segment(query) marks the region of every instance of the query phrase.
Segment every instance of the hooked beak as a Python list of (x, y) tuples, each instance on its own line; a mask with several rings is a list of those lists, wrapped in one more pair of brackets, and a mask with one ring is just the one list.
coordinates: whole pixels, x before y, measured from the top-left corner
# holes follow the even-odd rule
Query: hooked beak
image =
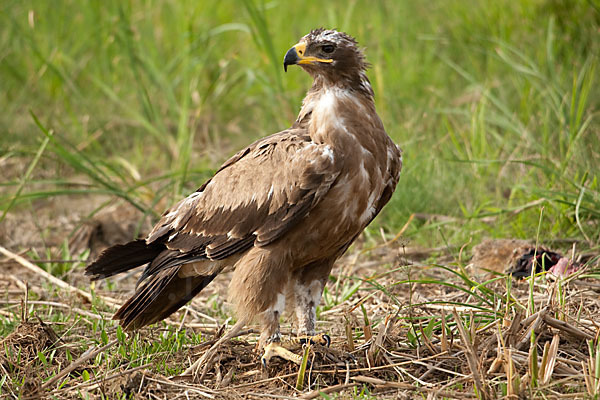
[(287, 66), (291, 65), (314, 64), (318, 62), (323, 63), (331, 63), (334, 61), (330, 59), (323, 59), (312, 56), (305, 56), (306, 50), (306, 45), (304, 42), (300, 42), (288, 50), (284, 58), (284, 71), (288, 72), (287, 71)]

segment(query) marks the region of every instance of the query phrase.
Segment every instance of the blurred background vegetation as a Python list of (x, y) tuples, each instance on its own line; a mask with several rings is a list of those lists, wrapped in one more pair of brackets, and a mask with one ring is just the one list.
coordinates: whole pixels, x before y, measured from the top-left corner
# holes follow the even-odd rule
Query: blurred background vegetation
[(372, 64), (369, 74), (374, 87), (378, 111), (391, 137), (404, 148), (404, 168), (395, 198), (368, 231), (368, 235), (393, 237), (415, 213), (403, 236), (424, 245), (476, 243), (482, 237), (536, 237), (542, 208), (540, 239), (581, 239), (594, 248), (600, 241), (600, 143), (598, 58), (600, 47), (600, 3), (596, 0), (531, 0), (331, 1), (323, 2), (230, 0), (216, 1), (142, 0), (120, 1), (44, 1), (4, 0), (0, 5), (0, 216), (28, 208), (51, 197), (105, 195), (128, 202), (152, 216), (195, 189), (230, 155), (255, 139), (287, 128), (295, 118), (311, 79), (298, 68), (283, 73), (282, 59), (287, 49), (311, 29), (322, 26), (344, 30), (358, 39)]

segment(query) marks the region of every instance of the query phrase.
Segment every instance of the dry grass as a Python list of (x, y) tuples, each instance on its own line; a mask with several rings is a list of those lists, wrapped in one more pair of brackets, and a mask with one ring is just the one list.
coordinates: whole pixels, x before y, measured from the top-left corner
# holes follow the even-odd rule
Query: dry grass
[[(583, 270), (565, 279), (550, 279), (549, 274), (537, 276), (533, 281), (516, 282), (502, 275), (478, 280), (461, 251), (413, 249), (395, 241), (369, 248), (361, 242), (337, 264), (319, 310), (319, 329), (332, 335), (332, 348), (312, 345), (302, 387), (298, 391), (298, 367), (283, 361), (273, 361), (265, 371), (255, 350), (257, 327), (253, 326), (220, 350), (217, 359), (202, 384), (177, 376), (218, 338), (230, 322), (228, 305), (223, 302), (228, 276), (221, 277), (195, 300), (164, 323), (126, 336), (110, 319), (110, 315), (135, 284), (134, 274), (97, 287), (88, 287), (81, 268), (75, 267), (58, 277), (45, 273), (43, 269), (3, 248), (0, 288), (5, 304), (0, 310), (5, 336), (0, 345), (1, 394), (9, 398), (156, 398), (312, 398), (334, 396), (345, 398), (411, 398), (417, 396), (432, 398), (512, 398), (564, 396), (598, 398), (600, 370), (598, 311), (600, 286), (592, 269), (596, 259), (591, 257)], [(283, 334), (291, 335), (294, 328), (286, 320)]]
[[(8, 252), (0, 255), (0, 398), (231, 398), (340, 397), (345, 398), (600, 397), (600, 352), (598, 336), (600, 200), (598, 172), (600, 163), (598, 68), (600, 11), (595, 0), (450, 1), (308, 2), (257, 2), (245, 0), (206, 3), (177, 1), (69, 2), (10, 1), (0, 7), (0, 108), (0, 245), (34, 263), (26, 267)], [(281, 361), (262, 371), (255, 349), (256, 326), (224, 347), (203, 384), (169, 379), (185, 370), (233, 320), (224, 296), (228, 276), (224, 276), (168, 321), (126, 336), (109, 317), (133, 289), (135, 275), (119, 276), (94, 288), (83, 274), (84, 260), (115, 240), (128, 240), (147, 230), (157, 215), (208, 178), (224, 159), (254, 139), (289, 126), (309, 85), (309, 77), (299, 71), (282, 76), (281, 57), (301, 35), (318, 26), (338, 27), (358, 37), (374, 67), (368, 73), (377, 94), (377, 108), (391, 137), (404, 148), (405, 165), (398, 190), (381, 215), (337, 265), (319, 309), (320, 329), (332, 334), (332, 349), (313, 347), (308, 354), (313, 363), (301, 380), (296, 367)], [(483, 270), (503, 271), (512, 250), (494, 251), (483, 238), (523, 239), (580, 259), (586, 269), (566, 279), (551, 280), (545, 274), (519, 283)], [(114, 209), (115, 198), (129, 203), (130, 210)], [(294, 328), (286, 320), (284, 330), (291, 335)]]

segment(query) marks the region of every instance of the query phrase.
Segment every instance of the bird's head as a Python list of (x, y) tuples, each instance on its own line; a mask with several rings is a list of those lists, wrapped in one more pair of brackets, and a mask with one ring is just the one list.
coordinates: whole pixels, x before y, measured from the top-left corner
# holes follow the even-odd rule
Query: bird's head
[(353, 80), (359, 77), (368, 66), (362, 52), (359, 48), (355, 39), (346, 33), (320, 28), (310, 32), (287, 52), (284, 58), (284, 68), (287, 72), (287, 65), (299, 65), (315, 78), (320, 77), (329, 80), (349, 79)]

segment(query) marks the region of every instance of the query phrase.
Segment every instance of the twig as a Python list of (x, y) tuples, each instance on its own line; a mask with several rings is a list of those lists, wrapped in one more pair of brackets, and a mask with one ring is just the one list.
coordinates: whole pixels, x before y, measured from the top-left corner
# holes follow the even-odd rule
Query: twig
[(434, 371), (438, 371), (443, 372), (449, 375), (452, 375), (461, 377), (465, 377), (468, 375), (465, 375), (459, 372), (450, 370), (450, 369), (440, 367), (443, 363), (444, 362), (440, 362), (435, 365), (430, 365), (426, 363), (416, 360), (412, 362), (417, 365), (422, 365), (428, 368), (428, 371), (422, 375), (419, 379), (422, 380), (429, 375)]
[(285, 400), (297, 400), (297, 397), (294, 397), (277, 394), (261, 393), (250, 392), (243, 394), (246, 396), (253, 396), (261, 398), (267, 397), (266, 398), (282, 399)]
[(119, 341), (116, 339), (99, 348), (93, 350), (89, 349), (79, 358), (68, 366), (68, 367), (61, 371), (43, 384), (40, 388), (45, 389), (47, 388), (63, 377), (67, 375), (89, 359), (93, 358), (99, 354), (112, 346)]
[(424, 387), (420, 387), (415, 385), (405, 383), (395, 382), (387, 382), (382, 385), (375, 385), (376, 388), (381, 389), (388, 389), (392, 388), (397, 389), (412, 390), (425, 393), (433, 393), (438, 396), (448, 398), (471, 398), (476, 397), (472, 394), (468, 393), (464, 393), (440, 389), (436, 389)]
[(54, 394), (61, 392), (67, 392), (71, 391), (78, 390), (84, 387), (89, 387), (88, 391), (94, 388), (93, 387), (110, 380), (115, 379), (124, 375), (132, 373), (142, 369), (145, 369), (152, 365), (152, 363), (148, 363), (127, 370), (104, 377), (100, 377), (96, 379), (84, 382), (72, 387), (68, 387), (53, 391)]
[[(85, 260), (81, 260), (75, 259), (71, 260), (57, 259), (38, 259), (34, 260), (26, 260), (28, 261), (34, 263), (32, 262), (39, 263), (54, 263), (58, 264), (75, 263), (84, 263), (87, 261)], [(9, 263), (12, 261), (4, 260), (0, 262), (0, 264)]]
[[(422, 387), (414, 385), (409, 383), (397, 382), (386, 381), (381, 379), (365, 376), (357, 376), (352, 378), (353, 380), (357, 382), (370, 384), (374, 386), (378, 389), (388, 389), (392, 388), (396, 389), (411, 390), (421, 392), (430, 393), (433, 389), (429, 387)], [(453, 398), (472, 397), (467, 394), (450, 391), (440, 391), (435, 394), (445, 397)]]
[(544, 385), (548, 384), (553, 373), (556, 364), (557, 358), (558, 347), (560, 339), (560, 335), (555, 334), (552, 339), (551, 343), (547, 342), (544, 347), (543, 356), (539, 372), (540, 382), (543, 386)]
[(593, 340), (594, 336), (587, 333), (564, 321), (559, 320), (554, 318), (547, 314), (543, 314), (542, 317), (544, 321), (550, 326), (565, 332), (581, 340), (585, 339), (589, 340)]
[(173, 382), (172, 380), (166, 380), (147, 377), (147, 380), (171, 386), (188, 390), (198, 394), (204, 397), (211, 398), (215, 397), (211, 394), (216, 392), (203, 385), (199, 385), (203, 388), (201, 391), (197, 386), (185, 385), (187, 384)]
[(357, 386), (357, 383), (353, 383), (349, 384), (340, 384), (331, 386), (321, 389), (314, 390), (303, 395), (298, 398), (302, 399), (313, 399), (319, 397), (321, 393), (326, 394), (338, 392), (347, 388)]
[[(0, 253), (4, 254), (7, 257), (12, 259), (18, 263), (36, 274), (41, 276), (60, 288), (64, 289), (71, 293), (75, 293), (85, 298), (91, 302), (93, 301), (93, 295), (69, 284), (47, 272), (24, 258), (8, 250), (2, 246), (0, 246)], [(114, 299), (103, 296), (95, 295), (108, 305), (114, 308), (119, 307), (120, 303)]]
[[(208, 340), (197, 345), (191, 348), (194, 353), (197, 353), (193, 356), (198, 356), (203, 349), (212, 345), (216, 343), (219, 339), (220, 338), (216, 338), (214, 339)], [(232, 338), (236, 338), (238, 337), (256, 333), (258, 332), (254, 329), (250, 328), (236, 333)], [(186, 325), (187, 328), (190, 325)]]
[[(50, 307), (65, 308), (69, 310), (74, 313), (86, 316), (97, 319), (103, 319), (102, 314), (110, 317), (111, 313), (102, 313), (100, 312), (94, 313), (75, 307), (73, 307), (67, 304), (57, 302), (47, 301), (35, 301), (29, 300), (27, 305), (44, 305)], [(14, 300), (9, 300), (4, 302), (7, 306), (14, 305), (18, 305), (22, 302)]]
[(466, 332), (461, 319), (454, 308), (452, 312), (463, 343), (468, 364), (473, 376), (474, 383), (481, 398), (483, 399), (487, 399), (491, 398), (488, 393), (483, 381), (478, 367), (477, 356), (474, 348)]
[(381, 379), (372, 377), (364, 376), (361, 375), (359, 376), (352, 377), (352, 380), (362, 383), (367, 383), (373, 385), (382, 385), (386, 383), (386, 381)]
[[(537, 314), (537, 318), (533, 321), (518, 342), (516, 343), (515, 348), (519, 350), (523, 350), (523, 349), (527, 348), (531, 340), (531, 336), (535, 333), (536, 337), (538, 336), (543, 327), (544, 316), (547, 314), (548, 310), (546, 307)], [(530, 318), (526, 319), (529, 320)]]
[(254, 386), (270, 382), (277, 380), (284, 379), (297, 375), (297, 373), (290, 373), (288, 374), (280, 375), (273, 377), (263, 379), (252, 382), (239, 384), (228, 388), (226, 389), (237, 389)]
[(24, 292), (29, 289), (26, 282), (24, 282), (14, 275), (10, 273), (9, 277), (15, 284), (17, 286)]

